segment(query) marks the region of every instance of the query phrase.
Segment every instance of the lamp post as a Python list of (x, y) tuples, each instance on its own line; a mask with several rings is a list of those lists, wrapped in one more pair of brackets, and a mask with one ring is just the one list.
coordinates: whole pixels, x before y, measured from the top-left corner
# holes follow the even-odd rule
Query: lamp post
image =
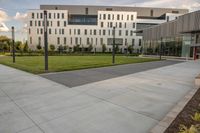
[(115, 27), (113, 27), (113, 39), (112, 52), (112, 64), (115, 64)]
[(45, 52), (44, 50), (45, 60), (45, 71), (48, 71), (48, 42), (47, 29), (47, 12), (45, 9), (44, 14), (44, 46)]
[(160, 61), (162, 59), (161, 55), (162, 57), (162, 48), (163, 38), (161, 36), (161, 39), (160, 50), (159, 49), (160, 53)]
[(14, 30), (14, 26), (12, 26), (12, 53), (13, 59), (13, 63), (15, 63), (15, 39)]

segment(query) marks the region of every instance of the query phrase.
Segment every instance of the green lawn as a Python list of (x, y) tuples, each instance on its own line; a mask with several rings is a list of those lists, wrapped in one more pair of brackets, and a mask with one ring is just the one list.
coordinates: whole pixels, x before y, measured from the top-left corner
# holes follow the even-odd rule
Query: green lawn
[[(49, 72), (62, 71), (75, 70), (80, 69), (91, 68), (107, 66), (111, 66), (112, 65), (111, 60), (112, 62), (112, 57), (109, 55), (105, 55), (103, 56), (49, 56)], [(37, 74), (42, 73), (44, 73), (44, 57), (42, 56), (17, 56), (16, 59), (16, 63), (12, 63), (12, 57), (8, 56), (0, 56), (0, 64), (8, 65), (9, 66), (26, 71)], [(132, 57), (120, 56), (116, 56), (116, 65), (123, 64), (137, 63), (153, 61), (157, 61), (159, 59), (146, 58)]]

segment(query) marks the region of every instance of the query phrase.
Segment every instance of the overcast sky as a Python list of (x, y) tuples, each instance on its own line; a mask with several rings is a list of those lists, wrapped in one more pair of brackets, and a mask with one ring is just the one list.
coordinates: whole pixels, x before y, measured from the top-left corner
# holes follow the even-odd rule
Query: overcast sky
[[(25, 19), (27, 15), (26, 14), (27, 10), (30, 9), (39, 9), (39, 5), (44, 4), (58, 4), (62, 5), (63, 4), (67, 5), (65, 4), (92, 5), (106, 5), (127, 6), (138, 6), (143, 7), (141, 6), (150, 7), (163, 7), (168, 8), (166, 7), (173, 8), (186, 8), (192, 11), (200, 10), (200, 0), (0, 0), (0, 35), (10, 35), (9, 28), (10, 30), (11, 26), (15, 26), (17, 31), (16, 35), (16, 39), (19, 40), (25, 40), (26, 38), (26, 29), (25, 31), (26, 24)], [(1, 27), (5, 27), (6, 28), (1, 28)]]

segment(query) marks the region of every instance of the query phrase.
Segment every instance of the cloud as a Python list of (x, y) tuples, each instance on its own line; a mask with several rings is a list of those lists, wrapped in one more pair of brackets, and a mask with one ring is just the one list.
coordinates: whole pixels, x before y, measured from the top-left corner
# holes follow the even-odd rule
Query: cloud
[(6, 12), (2, 9), (0, 9), (0, 22), (4, 22), (8, 20), (9, 17), (8, 16)]
[(7, 21), (8, 21), (9, 18), (6, 12), (1, 8), (0, 11), (0, 31), (6, 32), (10, 30), (8, 28), (5, 23)]
[(137, 6), (152, 7), (171, 8), (185, 8), (190, 10), (191, 11), (200, 10), (200, 0), (198, 3), (198, 0), (154, 0), (150, 1), (140, 2), (133, 4)]
[(14, 19), (20, 21), (25, 22), (27, 18), (27, 13), (20, 13), (18, 11), (14, 17)]
[(0, 31), (7, 32), (9, 31), (8, 27), (4, 24), (6, 23), (0, 22)]

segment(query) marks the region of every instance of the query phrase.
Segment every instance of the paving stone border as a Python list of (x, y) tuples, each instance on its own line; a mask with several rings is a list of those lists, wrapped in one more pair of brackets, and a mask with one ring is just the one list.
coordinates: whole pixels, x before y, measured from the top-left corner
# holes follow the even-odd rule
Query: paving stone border
[(187, 104), (197, 91), (200, 86), (200, 73), (195, 79), (195, 85), (194, 89), (193, 89), (177, 103), (165, 117), (154, 127), (150, 130), (150, 133), (162, 133), (168, 128), (178, 115), (183, 109), (185, 106)]

